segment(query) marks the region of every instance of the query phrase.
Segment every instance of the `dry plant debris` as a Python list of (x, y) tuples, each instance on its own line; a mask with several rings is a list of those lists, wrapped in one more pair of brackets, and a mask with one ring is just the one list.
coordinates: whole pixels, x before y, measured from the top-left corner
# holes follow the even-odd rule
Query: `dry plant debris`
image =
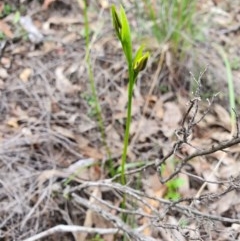
[[(146, 72), (141, 74), (134, 91), (133, 106), (133, 117), (128, 162), (134, 165), (127, 170), (128, 184), (124, 187), (117, 182), (118, 176), (110, 179), (104, 166), (106, 155), (92, 105), (85, 60), (83, 5), (77, 1), (43, 1), (7, 1), (17, 8), (24, 7), (24, 15), (28, 17), (41, 38), (37, 43), (27, 37), (30, 31), (19, 24), (13, 24), (14, 12), (0, 18), (0, 30), (6, 37), (0, 41), (0, 219), (0, 240), (23, 240), (27, 241), (40, 240), (121, 240), (123, 233), (130, 240), (214, 240), (219, 241), (238, 240), (240, 236), (240, 181), (238, 111), (236, 110), (236, 125), (232, 126), (230, 116), (224, 103), (219, 103), (218, 95), (211, 104), (200, 99), (198, 95), (192, 96), (186, 95), (187, 90), (183, 88), (176, 92), (176, 72), (171, 76), (174, 71), (171, 54), (167, 45), (160, 47), (152, 44), (153, 54)], [(126, 69), (120, 47), (112, 35), (109, 10), (110, 2), (103, 1), (88, 1), (92, 9), (89, 13), (91, 33), (95, 38), (92, 44), (92, 63), (106, 130), (108, 144), (111, 150), (116, 169), (118, 168), (123, 144), (124, 122), (127, 99), (127, 82)], [(212, 38), (226, 44), (232, 60), (239, 58), (239, 29), (237, 25), (239, 17), (239, 4), (223, 6), (226, 1), (203, 1), (200, 10), (204, 16), (213, 18)], [(219, 57), (206, 50), (208, 46), (199, 45), (199, 50), (203, 52), (202, 63), (208, 62), (208, 69), (202, 77), (204, 90), (205, 81), (211, 74), (220, 82), (214, 87), (217, 92), (225, 88), (223, 66)], [(167, 193), (171, 190), (165, 181), (175, 176), (184, 182), (176, 189), (181, 198), (176, 201), (166, 199)], [(239, 93), (239, 67), (234, 70), (236, 93)], [(120, 207), (123, 192), (127, 194), (127, 209)], [(121, 218), (121, 213), (129, 213), (129, 223), (124, 223)], [(161, 87), (168, 84), (171, 79), (168, 91), (162, 91)], [(131, 5), (131, 1), (123, 1), (128, 9)], [(205, 9), (211, 9), (213, 15), (206, 13)], [(1, 3), (0, 13), (4, 12)], [(227, 7), (235, 5), (232, 10)], [(190, 78), (188, 73), (184, 78)]]

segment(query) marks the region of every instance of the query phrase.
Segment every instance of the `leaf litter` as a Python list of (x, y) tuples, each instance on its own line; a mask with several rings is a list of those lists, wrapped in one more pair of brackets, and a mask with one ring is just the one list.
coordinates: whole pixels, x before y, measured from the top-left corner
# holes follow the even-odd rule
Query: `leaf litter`
[[(4, 240), (23, 240), (59, 224), (77, 225), (88, 227), (111, 228), (113, 223), (73, 200), (67, 194), (69, 189), (99, 180), (104, 182), (108, 172), (102, 168), (107, 158), (95, 117), (91, 115), (92, 107), (86, 95), (90, 95), (86, 66), (84, 59), (84, 41), (80, 33), (83, 26), (83, 16), (79, 17), (82, 10), (77, 2), (64, 4), (62, 11), (56, 10), (58, 1), (44, 1), (43, 5), (36, 3), (29, 3), (29, 9), (36, 8), (38, 16), (27, 11), (33, 24), (35, 17), (38, 21), (37, 32), (39, 46), (31, 39), (27, 40), (22, 38), (10, 41), (14, 36), (15, 26), (10, 26), (8, 21), (1, 20), (0, 27), (7, 37), (7, 46), (1, 51), (0, 78), (1, 99), (0, 152), (0, 198), (1, 202), (0, 215), (1, 234)], [(170, 91), (167, 96), (155, 90), (148, 95), (146, 89), (151, 89), (151, 69), (151, 65), (145, 74), (141, 75), (134, 94), (133, 105), (133, 120), (131, 128), (131, 147), (129, 153), (129, 162), (142, 161), (148, 163), (167, 154), (176, 138), (175, 132), (179, 127), (186, 111), (187, 98)], [(112, 152), (115, 167), (118, 167), (122, 149), (125, 113), (127, 101), (126, 69), (124, 69), (118, 46), (112, 37), (104, 29), (100, 41), (93, 42), (92, 58), (96, 80), (107, 135), (107, 142)], [(139, 189), (147, 195), (143, 200), (136, 200), (130, 211), (137, 211), (135, 223), (146, 237), (152, 237), (156, 240), (183, 240), (183, 234), (167, 228), (178, 224), (182, 214), (170, 210), (158, 201), (148, 196), (164, 199), (165, 194), (169, 191), (166, 185), (160, 183), (156, 170), (146, 170), (140, 178), (136, 175), (130, 178), (130, 186), (140, 182)], [(202, 194), (221, 193), (225, 187), (218, 180), (226, 181), (239, 175), (239, 145), (226, 149), (225, 156), (221, 151), (202, 157), (195, 157), (179, 175), (185, 182), (178, 190), (182, 198), (196, 196), (204, 180), (210, 180)], [(222, 105), (213, 104), (210, 113), (195, 128), (190, 138), (191, 146), (183, 146), (180, 153), (176, 153), (176, 159), (192, 154), (195, 150), (202, 149), (231, 138), (231, 124), (230, 115)], [(120, 207), (121, 192), (108, 187), (95, 186), (76, 193), (88, 201), (90, 206), (97, 206), (115, 216), (121, 216), (113, 207)], [(199, 211), (216, 214), (231, 218), (239, 218), (240, 208), (238, 191), (231, 191), (217, 200), (194, 204)], [(217, 222), (220, 235), (206, 222), (200, 219), (194, 220), (189, 219), (188, 232), (194, 235), (194, 230), (198, 229), (213, 240), (227, 240), (240, 234), (239, 225)], [(74, 232), (70, 234), (55, 234), (44, 240), (90, 240), (95, 236)], [(160, 70), (159, 78), (164, 83), (163, 71), (173, 74), (171, 54), (167, 52), (166, 70)], [(155, 213), (165, 214), (164, 221), (153, 225), (147, 216)], [(228, 28), (230, 21), (223, 18), (223, 20), (215, 19), (216, 23)], [(91, 17), (94, 24), (90, 25), (94, 32), (96, 27), (97, 12), (92, 12)], [(108, 5), (106, 1), (99, 2), (108, 15)], [(172, 169), (171, 162), (166, 168), (164, 175), (169, 175)], [(103, 235), (104, 240), (114, 240), (114, 235)], [(221, 157), (223, 159), (217, 171), (213, 171)], [(146, 111), (142, 111), (146, 101), (148, 105)], [(155, 88), (161, 84), (156, 78)], [(176, 76), (170, 76), (171, 84), (172, 83)], [(200, 112), (205, 110), (207, 106), (203, 106)], [(139, 215), (142, 211), (146, 216)], [(183, 172), (192, 174), (186, 176)]]

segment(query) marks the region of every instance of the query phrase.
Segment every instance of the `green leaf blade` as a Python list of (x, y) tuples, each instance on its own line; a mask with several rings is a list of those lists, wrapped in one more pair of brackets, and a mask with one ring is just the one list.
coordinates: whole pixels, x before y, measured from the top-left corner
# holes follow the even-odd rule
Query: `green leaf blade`
[(119, 17), (117, 13), (116, 8), (113, 4), (111, 8), (112, 18), (113, 26), (117, 35), (118, 39), (121, 41), (122, 41), (121, 38), (121, 33), (122, 25)]
[(121, 33), (122, 44), (124, 52), (128, 62), (128, 64), (132, 63), (132, 45), (131, 36), (131, 32), (129, 24), (124, 8), (121, 5), (120, 10), (120, 17), (122, 26)]

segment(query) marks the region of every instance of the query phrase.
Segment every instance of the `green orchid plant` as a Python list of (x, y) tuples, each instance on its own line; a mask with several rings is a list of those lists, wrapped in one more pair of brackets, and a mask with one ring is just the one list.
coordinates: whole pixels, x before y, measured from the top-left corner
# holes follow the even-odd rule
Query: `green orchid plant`
[(121, 182), (124, 186), (126, 184), (125, 173), (125, 167), (127, 155), (127, 151), (129, 139), (129, 133), (131, 121), (132, 103), (132, 98), (134, 86), (137, 77), (140, 71), (144, 70), (147, 64), (149, 56), (149, 52), (143, 53), (143, 46), (139, 47), (133, 59), (133, 54), (131, 36), (131, 32), (128, 20), (125, 13), (124, 9), (121, 5), (119, 13), (118, 13), (114, 4), (111, 9), (112, 15), (113, 26), (115, 30), (117, 36), (122, 45), (122, 49), (125, 55), (128, 68), (129, 81), (128, 88), (128, 96), (127, 115), (126, 126), (124, 138), (124, 144), (122, 156), (121, 167)]

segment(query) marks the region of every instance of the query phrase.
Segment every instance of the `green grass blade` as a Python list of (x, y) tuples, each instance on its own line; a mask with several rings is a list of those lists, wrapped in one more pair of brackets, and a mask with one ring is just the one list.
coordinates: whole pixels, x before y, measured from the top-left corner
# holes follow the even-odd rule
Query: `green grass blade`
[(236, 109), (235, 100), (234, 83), (233, 84), (232, 70), (231, 65), (228, 58), (226, 53), (223, 48), (219, 45), (215, 44), (214, 46), (217, 50), (222, 58), (225, 65), (227, 78), (228, 84), (229, 101), (231, 116), (232, 125), (234, 126), (235, 124), (235, 115), (234, 110)]
[(127, 17), (125, 13), (125, 11), (121, 5), (120, 10), (120, 17), (122, 26), (121, 33), (121, 37), (123, 49), (127, 60), (128, 64), (132, 63), (132, 47), (131, 32), (129, 24)]

